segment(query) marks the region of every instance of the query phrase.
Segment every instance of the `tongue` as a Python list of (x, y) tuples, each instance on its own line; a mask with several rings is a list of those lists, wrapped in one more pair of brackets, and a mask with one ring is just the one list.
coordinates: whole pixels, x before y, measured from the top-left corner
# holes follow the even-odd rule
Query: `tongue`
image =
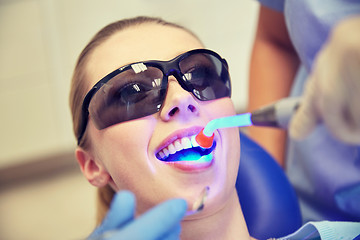
[(193, 148), (191, 149), (185, 149), (175, 153), (168, 156), (165, 161), (167, 162), (184, 161), (195, 161), (201, 158), (202, 154), (201, 154)]

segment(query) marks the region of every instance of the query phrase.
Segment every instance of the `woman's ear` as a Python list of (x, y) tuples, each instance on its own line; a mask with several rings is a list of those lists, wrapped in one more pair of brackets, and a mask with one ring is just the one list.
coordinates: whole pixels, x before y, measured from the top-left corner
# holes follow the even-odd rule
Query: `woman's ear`
[(111, 178), (109, 174), (104, 167), (100, 162), (95, 160), (93, 156), (89, 151), (85, 151), (85, 150), (79, 147), (78, 146), (75, 152), (76, 158), (80, 166), (82, 172), (89, 182), (93, 185), (97, 187), (102, 187), (108, 184)]

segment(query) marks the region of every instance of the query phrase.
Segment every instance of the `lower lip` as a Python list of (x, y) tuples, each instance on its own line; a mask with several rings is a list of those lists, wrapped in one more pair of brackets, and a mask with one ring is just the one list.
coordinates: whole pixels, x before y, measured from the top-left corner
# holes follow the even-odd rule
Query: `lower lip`
[(188, 161), (168, 162), (164, 162), (167, 164), (183, 171), (195, 172), (202, 171), (212, 166), (214, 162), (213, 154), (211, 153), (209, 154), (200, 158), (200, 159), (192, 161)]

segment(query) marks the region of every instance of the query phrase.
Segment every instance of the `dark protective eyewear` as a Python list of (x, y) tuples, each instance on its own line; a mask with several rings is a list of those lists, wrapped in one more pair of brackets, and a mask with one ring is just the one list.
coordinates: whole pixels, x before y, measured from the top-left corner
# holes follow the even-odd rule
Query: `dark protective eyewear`
[(82, 116), (80, 126), (81, 131), (78, 140), (79, 144), (85, 132), (89, 115), (90, 115), (96, 127), (100, 130), (118, 123), (140, 118), (151, 115), (159, 111), (165, 99), (168, 83), (168, 76), (174, 76), (183, 89), (193, 94), (198, 100), (207, 101), (231, 96), (231, 89), (230, 78), (226, 61), (213, 51), (205, 49), (196, 49), (184, 53), (169, 61), (148, 61), (133, 63), (122, 67), (108, 74), (98, 82), (94, 86), (87, 94), (84, 99), (82, 107)]

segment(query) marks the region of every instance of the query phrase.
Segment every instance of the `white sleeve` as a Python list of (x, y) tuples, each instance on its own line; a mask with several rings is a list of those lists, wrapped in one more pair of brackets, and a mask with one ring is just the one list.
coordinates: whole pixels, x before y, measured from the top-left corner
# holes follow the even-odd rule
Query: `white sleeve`
[(280, 240), (312, 240), (316, 239), (327, 240), (339, 240), (337, 239), (346, 240), (352, 240), (360, 235), (360, 222), (346, 222), (324, 221), (319, 222), (310, 222), (306, 224), (294, 233), (284, 237), (277, 239)]

